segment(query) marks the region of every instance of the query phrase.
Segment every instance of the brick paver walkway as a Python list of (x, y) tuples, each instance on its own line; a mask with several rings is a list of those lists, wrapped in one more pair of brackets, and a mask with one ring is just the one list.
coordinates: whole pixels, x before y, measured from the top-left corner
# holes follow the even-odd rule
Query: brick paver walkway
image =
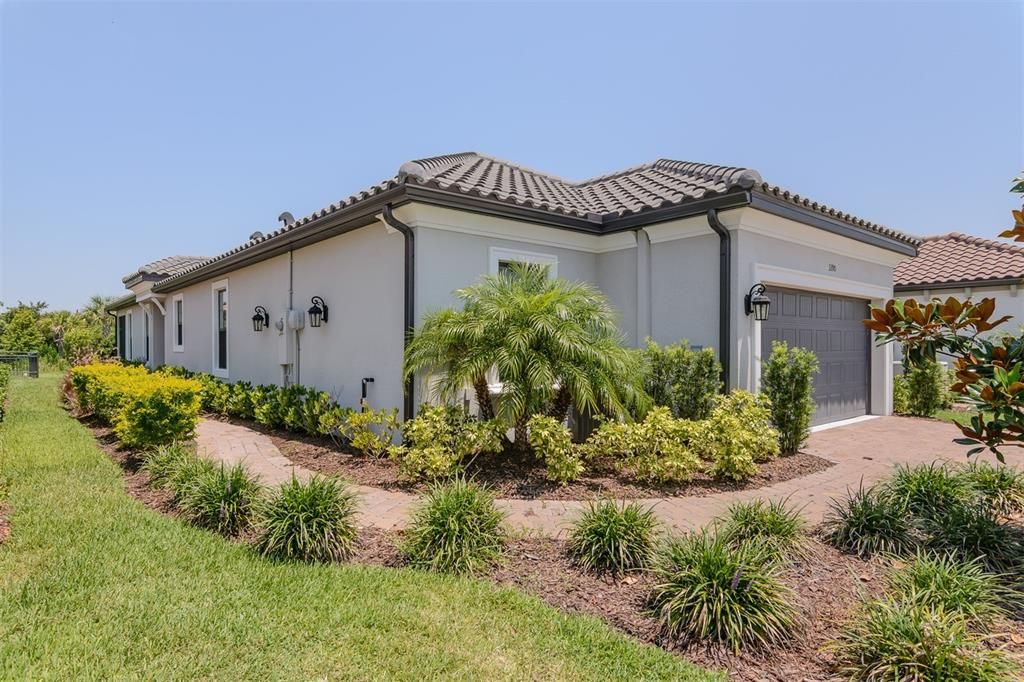
[[(883, 417), (831, 429), (812, 434), (805, 451), (836, 463), (829, 469), (770, 486), (746, 491), (721, 493), (700, 497), (655, 498), (641, 501), (654, 507), (657, 515), (667, 526), (683, 529), (699, 528), (722, 514), (731, 503), (742, 500), (788, 498), (793, 504), (803, 507), (804, 514), (811, 523), (821, 522), (831, 498), (844, 495), (849, 487), (873, 483), (886, 476), (896, 463), (925, 463), (940, 459), (963, 460), (967, 449), (950, 441), (960, 433), (954, 426), (936, 421), (903, 417)], [(268, 485), (276, 485), (292, 477), (307, 478), (312, 472), (291, 463), (266, 436), (245, 427), (218, 421), (203, 419), (198, 426), (199, 452), (210, 458), (228, 463), (243, 462)], [(572, 501), (538, 500), (500, 500), (499, 505), (507, 512), (511, 524), (527, 531), (556, 535), (563, 532), (584, 503)], [(402, 527), (417, 499), (415, 495), (359, 485), (353, 485), (361, 499), (360, 525), (389, 529)]]

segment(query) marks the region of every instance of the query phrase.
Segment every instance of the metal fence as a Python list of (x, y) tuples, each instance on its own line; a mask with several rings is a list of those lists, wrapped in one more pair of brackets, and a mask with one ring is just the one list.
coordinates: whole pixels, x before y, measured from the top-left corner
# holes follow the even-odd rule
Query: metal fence
[(13, 375), (18, 376), (26, 376), (34, 378), (38, 378), (39, 374), (39, 358), (38, 353), (16, 353), (0, 351), (0, 364), (8, 365)]

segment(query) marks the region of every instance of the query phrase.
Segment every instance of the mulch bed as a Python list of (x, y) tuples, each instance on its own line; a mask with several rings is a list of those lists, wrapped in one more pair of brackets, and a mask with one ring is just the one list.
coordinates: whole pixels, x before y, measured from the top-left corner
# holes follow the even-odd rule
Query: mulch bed
[[(515, 537), (509, 541), (503, 560), (487, 577), (496, 584), (530, 593), (552, 606), (571, 613), (594, 616), (639, 641), (656, 645), (704, 667), (726, 669), (730, 679), (745, 682), (818, 682), (837, 679), (834, 659), (828, 649), (863, 595), (878, 595), (885, 589), (884, 564), (844, 554), (821, 542), (815, 531), (801, 557), (786, 569), (783, 578), (793, 590), (795, 605), (803, 620), (798, 634), (788, 646), (761, 652), (745, 652), (736, 657), (719, 646), (682, 646), (661, 636), (656, 620), (647, 611), (647, 599), (656, 577), (646, 572), (618, 578), (586, 572), (573, 565), (566, 553), (566, 540), (538, 537)], [(138, 453), (118, 449), (110, 430), (88, 421), (101, 448), (121, 466), (127, 492), (153, 511), (178, 517), (169, 492), (151, 489), (148, 474), (141, 469)], [(398, 568), (406, 564), (398, 548), (402, 535), (400, 531), (361, 528), (351, 564)], [(1012, 621), (1000, 624), (989, 645), (1004, 647), (1014, 656), (1024, 658), (1024, 622)], [(231, 541), (244, 542), (252, 539), (251, 534)], [(340, 453), (331, 449), (329, 457), (338, 458)]]
[[(683, 496), (705, 496), (717, 493), (760, 488), (828, 469), (834, 463), (804, 452), (782, 457), (760, 465), (758, 474), (744, 482), (717, 480), (701, 472), (688, 482), (667, 484), (647, 484), (632, 480), (611, 470), (594, 470), (575, 482), (563, 486), (546, 479), (543, 465), (529, 454), (511, 451), (498, 454), (480, 456), (467, 466), (467, 474), (490, 487), (499, 499), (577, 500), (607, 496), (621, 499)], [(265, 428), (251, 421), (207, 415), (207, 418), (224, 420), (251, 428), (267, 435), (286, 458), (305, 468), (325, 474), (338, 475), (360, 484), (385, 489), (420, 493), (426, 489), (425, 483), (401, 480), (397, 462), (386, 457), (377, 459), (338, 448), (330, 439), (313, 437)]]

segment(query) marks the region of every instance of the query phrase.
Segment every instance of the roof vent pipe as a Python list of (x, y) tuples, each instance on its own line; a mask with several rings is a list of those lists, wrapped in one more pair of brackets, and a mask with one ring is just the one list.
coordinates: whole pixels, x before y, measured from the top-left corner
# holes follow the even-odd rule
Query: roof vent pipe
[(278, 217), (279, 222), (283, 223), (284, 227), (289, 227), (295, 223), (295, 219), (293, 215), (287, 211), (283, 211)]

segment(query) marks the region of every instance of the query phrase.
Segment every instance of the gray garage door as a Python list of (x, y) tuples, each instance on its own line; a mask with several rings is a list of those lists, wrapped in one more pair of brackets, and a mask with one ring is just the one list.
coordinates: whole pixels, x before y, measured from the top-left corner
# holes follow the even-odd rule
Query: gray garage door
[(811, 292), (782, 289), (769, 289), (766, 293), (772, 301), (769, 319), (762, 323), (762, 357), (767, 359), (774, 340), (786, 341), (790, 346), (799, 346), (815, 351), (822, 370), (813, 383), (817, 407), (812, 423), (820, 424), (863, 415), (869, 411), (870, 379), (869, 369), (870, 337), (862, 322), (869, 314), (868, 301)]

